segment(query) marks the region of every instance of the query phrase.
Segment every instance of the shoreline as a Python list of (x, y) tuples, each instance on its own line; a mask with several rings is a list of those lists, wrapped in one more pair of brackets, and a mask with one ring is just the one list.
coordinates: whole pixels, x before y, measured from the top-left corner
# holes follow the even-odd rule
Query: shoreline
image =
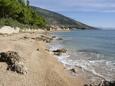
[(47, 50), (46, 42), (41, 40), (44, 40), (39, 38), (42, 36), (39, 36), (44, 34), (34, 33), (16, 33), (18, 34), (4, 35), (0, 35), (0, 40), (1, 40), (0, 44), (0, 48), (1, 52), (14, 51), (16, 51), (20, 56), (23, 60), (24, 64), (27, 68), (27, 74), (23, 75), (21, 75), (13, 71), (7, 70), (7, 64), (4, 62), (0, 62), (0, 85), (7, 86), (76, 86), (76, 85), (80, 86), (84, 86), (84, 83), (85, 85), (87, 81), (86, 81), (84, 76), (80, 75), (82, 76), (75, 77), (71, 76), (71, 72), (70, 74), (64, 67), (63, 64), (62, 64), (56, 59), (54, 55), (50, 54)]
[[(25, 66), (27, 70), (25, 71), (28, 73), (21, 75), (23, 74), (18, 74), (16, 71), (6, 70), (8, 66), (5, 62), (0, 61), (0, 81), (0, 85), (7, 86), (77, 86), (97, 86), (95, 85), (104, 86), (112, 86), (110, 85), (115, 83), (115, 82), (107, 81), (103, 79), (100, 78), (103, 78), (92, 74), (88, 71), (84, 72), (82, 69), (82, 68), (75, 66), (77, 67), (72, 67), (69, 65), (64, 65), (64, 63), (60, 61), (63, 59), (63, 56), (61, 57), (54, 54), (54, 52), (49, 50), (48, 45), (58, 36), (52, 35), (52, 32), (48, 32), (43, 31), (36, 32), (22, 32), (14, 34), (7, 35), (5, 34), (1, 34), (0, 37), (1, 42), (0, 43), (0, 48), (1, 52), (5, 52), (12, 51), (16, 52), (21, 57), (23, 64), (23, 66)], [(93, 80), (95, 79), (98, 81), (95, 81), (90, 80), (89, 77), (93, 77)], [(64, 47), (61, 52), (66, 52), (66, 50)], [(64, 40), (62, 39), (61, 39), (58, 37), (59, 40)], [(58, 49), (54, 50), (57, 52)], [(26, 82), (30, 81), (29, 82), (29, 83)], [(69, 66), (71, 67), (68, 67)]]
[[(67, 52), (66, 54), (65, 52), (66, 56), (63, 56), (63, 51), (61, 56), (60, 54), (55, 55), (55, 56), (58, 60), (60, 62), (65, 66), (67, 70), (72, 72), (72, 74), (76, 77), (80, 74), (81, 74), (87, 78), (85, 79), (89, 80), (87, 82), (88, 86), (91, 85), (89, 86), (93, 86), (97, 85), (95, 86), (99, 85), (100, 86), (99, 84), (103, 84), (103, 86), (108, 86), (112, 86), (110, 85), (111, 83), (114, 84), (114, 81), (112, 80), (108, 80), (103, 76), (98, 73), (97, 73), (94, 71), (87, 70), (81, 67), (82, 66), (76, 66), (78, 65), (74, 66), (71, 65), (72, 61), (69, 59), (67, 59), (71, 57), (67, 56)], [(55, 42), (55, 43), (51, 48), (53, 49), (50, 49), (52, 53), (53, 51), (55, 54), (55, 50), (57, 52), (56, 50), (65, 49), (66, 51), (66, 48), (62, 46), (61, 48), (59, 47), (55, 47), (60, 45), (62, 45)], [(57, 38), (56, 41), (59, 41), (58, 38), (62, 40), (63, 40), (65, 39), (61, 38), (54, 34), (54, 36), (58, 37)], [(106, 84), (104, 85), (105, 82), (109, 84), (107, 85)], [(60, 53), (59, 51), (58, 53)]]

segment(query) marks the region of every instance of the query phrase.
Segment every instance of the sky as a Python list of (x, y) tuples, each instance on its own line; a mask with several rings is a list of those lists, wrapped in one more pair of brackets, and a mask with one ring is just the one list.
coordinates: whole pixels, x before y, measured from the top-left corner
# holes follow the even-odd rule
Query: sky
[(39, 7), (53, 11), (60, 13), (64, 15), (72, 18), (83, 23), (93, 26), (97, 27), (108, 28), (115, 28), (115, 0), (29, 0), (31, 5)]

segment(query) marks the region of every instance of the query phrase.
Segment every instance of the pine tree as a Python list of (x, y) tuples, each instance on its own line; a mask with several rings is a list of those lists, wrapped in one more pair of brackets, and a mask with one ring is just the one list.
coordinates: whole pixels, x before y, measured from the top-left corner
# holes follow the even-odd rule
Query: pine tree
[(0, 12), (0, 18), (7, 18), (5, 19), (11, 18), (20, 22), (21, 23), (31, 25), (44, 26), (45, 24), (46, 23), (44, 18), (36, 14), (36, 12), (32, 10), (30, 6), (29, 5), (29, 1), (27, 0), (0, 0), (0, 10), (1, 14)]

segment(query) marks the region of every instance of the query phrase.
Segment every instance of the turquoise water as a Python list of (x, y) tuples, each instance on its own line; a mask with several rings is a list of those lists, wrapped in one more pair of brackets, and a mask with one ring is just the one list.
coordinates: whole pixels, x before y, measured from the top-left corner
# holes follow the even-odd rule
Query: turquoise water
[(61, 32), (53, 33), (57, 36), (62, 38), (64, 39), (59, 41), (59, 40), (55, 43), (55, 47), (62, 47), (62, 46), (67, 49), (68, 49), (69, 58), (65, 58), (61, 59), (63, 63), (72, 65), (73, 66), (79, 66), (83, 68), (83, 69), (91, 72), (95, 74), (108, 80), (115, 80), (115, 30), (76, 30), (78, 31), (66, 32)]

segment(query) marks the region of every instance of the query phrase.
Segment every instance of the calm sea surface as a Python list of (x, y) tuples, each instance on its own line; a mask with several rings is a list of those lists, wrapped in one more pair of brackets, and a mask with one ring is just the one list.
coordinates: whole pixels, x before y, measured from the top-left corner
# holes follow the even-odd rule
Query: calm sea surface
[(63, 47), (68, 49), (69, 59), (62, 59), (63, 61), (63, 63), (68, 64), (75, 66), (79, 66), (83, 68), (85, 70), (87, 70), (95, 74), (96, 75), (100, 76), (107, 79), (108, 80), (115, 80), (115, 30), (76, 30), (78, 31), (66, 32), (59, 32), (53, 33), (57, 36), (62, 38), (64, 39), (59, 41), (59, 40), (55, 43), (54, 44), (55, 47), (63, 46)]

